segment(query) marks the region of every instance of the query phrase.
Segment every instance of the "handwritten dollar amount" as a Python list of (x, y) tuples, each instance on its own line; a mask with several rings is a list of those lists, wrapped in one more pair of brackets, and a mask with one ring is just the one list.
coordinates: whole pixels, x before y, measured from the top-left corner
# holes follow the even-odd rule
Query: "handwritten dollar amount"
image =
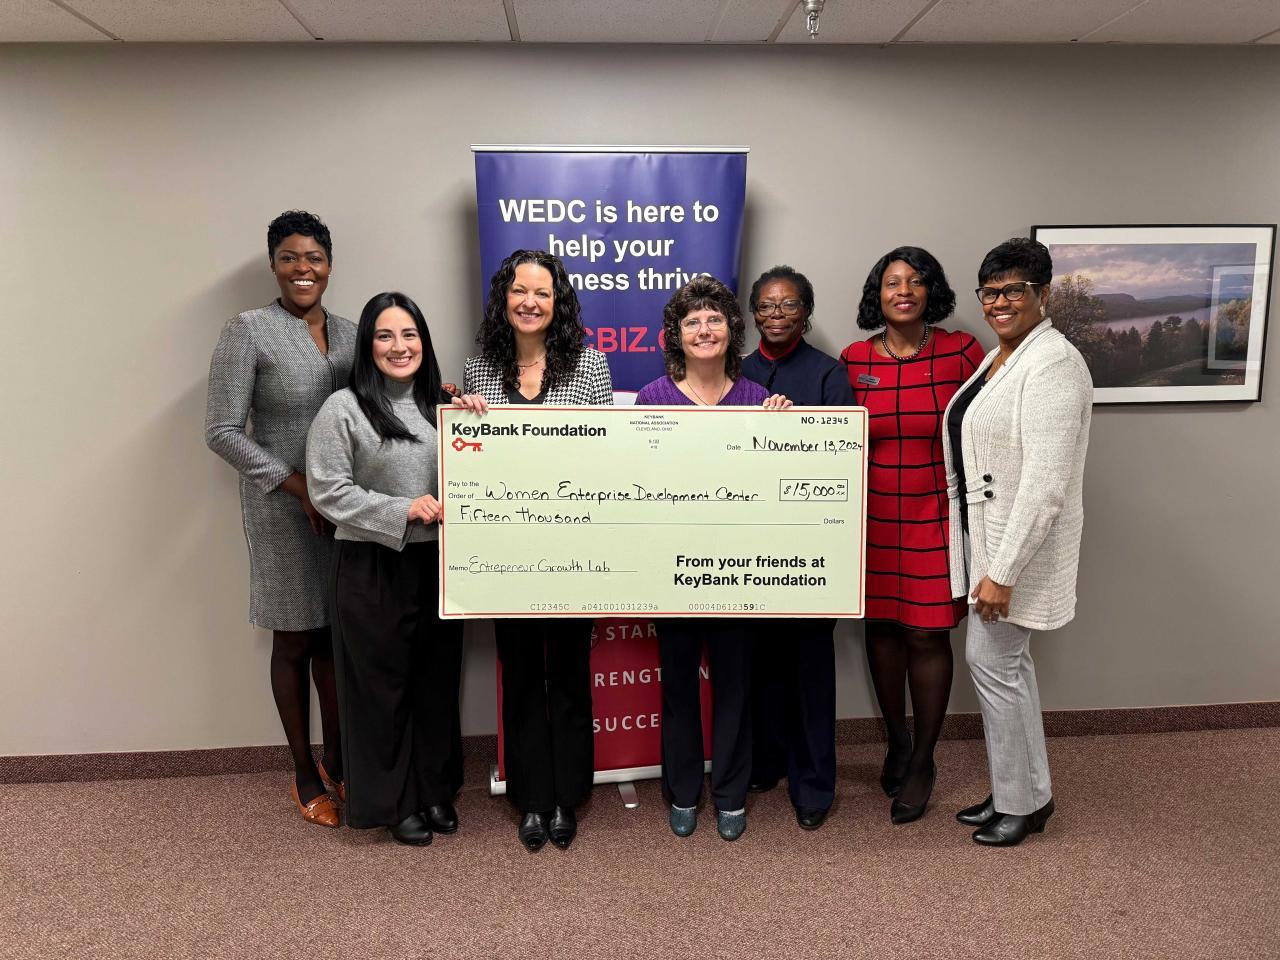
[(780, 479), (779, 501), (819, 501), (846, 502), (849, 495), (848, 482), (841, 479), (830, 480), (812, 479)]

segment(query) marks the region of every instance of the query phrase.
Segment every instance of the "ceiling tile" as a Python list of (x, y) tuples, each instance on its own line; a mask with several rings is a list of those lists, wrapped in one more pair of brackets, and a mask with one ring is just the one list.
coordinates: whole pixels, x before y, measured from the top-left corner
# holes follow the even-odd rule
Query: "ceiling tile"
[(720, 6), (720, 0), (593, 0), (589, 3), (582, 0), (513, 0), (522, 40), (533, 42), (585, 42), (694, 43), (703, 42), (714, 23)]
[(904, 42), (1020, 42), (1033, 43), (1070, 42), (1131, 9), (1139, 0), (1073, 0), (1069, 4), (1057, 0), (942, 0), (901, 37)]
[(1280, 27), (1280, 5), (1272, 0), (1213, 0), (1212, 4), (1198, 0), (1148, 0), (1104, 28), (1086, 38), (1090, 42), (1169, 43), (1233, 43), (1246, 42)]
[(67, 0), (70, 6), (127, 41), (304, 41), (312, 38), (285, 7), (275, 0)]
[(716, 42), (735, 43), (763, 42), (768, 40), (781, 21), (791, 16), (799, 0), (724, 0), (721, 20), (710, 39)]
[(318, 36), (328, 41), (419, 41), (428, 42), (509, 41), (511, 37), (502, 0), (289, 0), (291, 6), (307, 26)]
[(110, 41), (109, 37), (47, 0), (5, 0), (0, 6), (0, 42), (92, 41)]
[(811, 41), (806, 28), (806, 18), (799, 6), (791, 16), (782, 32), (777, 39), (778, 43), (791, 42), (866, 43), (877, 44), (889, 42), (928, 5), (929, 0), (828, 0), (819, 21), (819, 35), (816, 41)]

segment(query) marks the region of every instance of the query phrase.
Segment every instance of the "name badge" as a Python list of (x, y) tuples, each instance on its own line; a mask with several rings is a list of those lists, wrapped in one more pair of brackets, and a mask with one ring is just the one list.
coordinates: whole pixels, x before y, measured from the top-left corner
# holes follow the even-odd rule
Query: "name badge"
[(857, 382), (862, 385), (875, 386), (879, 384), (880, 378), (876, 376), (868, 374), (859, 374), (857, 378)]

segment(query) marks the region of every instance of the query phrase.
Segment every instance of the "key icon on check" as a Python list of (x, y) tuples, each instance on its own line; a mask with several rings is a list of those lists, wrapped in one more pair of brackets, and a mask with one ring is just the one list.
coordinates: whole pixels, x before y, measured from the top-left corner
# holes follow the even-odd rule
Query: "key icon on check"
[(467, 441), (461, 437), (456, 437), (451, 444), (456, 451), (461, 452), (468, 448), (472, 448), (478, 452), (482, 451), (482, 443), (477, 441), (473, 442)]

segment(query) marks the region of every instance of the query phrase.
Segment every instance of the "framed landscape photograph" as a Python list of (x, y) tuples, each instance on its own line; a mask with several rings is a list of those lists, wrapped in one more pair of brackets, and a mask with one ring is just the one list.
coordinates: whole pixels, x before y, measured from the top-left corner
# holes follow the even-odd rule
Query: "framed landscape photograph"
[(1033, 227), (1030, 236), (1048, 247), (1055, 267), (1048, 312), (1053, 322), (1081, 351), (1093, 375), (1096, 403), (1259, 401), (1261, 393), (1266, 328), (1277, 225), (1160, 225), (1114, 226), (1042, 225)]

